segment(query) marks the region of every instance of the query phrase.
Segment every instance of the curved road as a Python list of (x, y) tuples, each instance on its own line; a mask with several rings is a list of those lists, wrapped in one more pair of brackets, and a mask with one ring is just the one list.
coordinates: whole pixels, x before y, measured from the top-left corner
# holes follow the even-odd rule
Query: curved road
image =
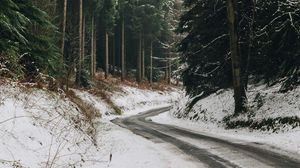
[(196, 133), (192, 131), (184, 129), (174, 126), (155, 123), (145, 119), (159, 114), (168, 111), (171, 107), (165, 107), (163, 108), (155, 109), (133, 116), (126, 118), (118, 118), (111, 121), (114, 123), (131, 131), (136, 134), (144, 137), (154, 142), (167, 143), (172, 145), (186, 154), (205, 165), (205, 167), (218, 168), (225, 168), (229, 167), (240, 168), (274, 168), (300, 168), (300, 161), (292, 158), (266, 149), (263, 144), (257, 144), (218, 138), (203, 134)]

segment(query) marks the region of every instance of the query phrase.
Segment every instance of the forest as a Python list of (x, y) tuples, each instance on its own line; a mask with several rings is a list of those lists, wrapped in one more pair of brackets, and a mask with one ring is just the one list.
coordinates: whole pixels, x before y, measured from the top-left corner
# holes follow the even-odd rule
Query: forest
[(195, 98), (191, 102), (191, 106), (198, 100), (211, 94), (222, 88), (234, 87), (234, 97), (236, 100), (236, 112), (247, 111), (247, 98), (246, 93), (249, 82), (256, 83), (262, 82), (270, 86), (282, 81), (281, 92), (286, 92), (293, 89), (299, 85), (299, 41), (299, 7), (300, 3), (298, 1), (282, 0), (275, 1), (267, 0), (249, 0), (245, 1), (231, 0), (227, 1), (191, 0), (186, 0), (183, 5), (189, 10), (181, 16), (179, 25), (176, 31), (188, 35), (179, 43), (178, 51), (183, 54), (181, 60), (185, 68), (182, 74), (184, 85), (188, 94)]
[(72, 167), (102, 167), (127, 168), (142, 167), (146, 168), (219, 167), (299, 167), (300, 93), (300, 0), (294, 0), (0, 0), (0, 135), (0, 166), (16, 168), (31, 167), (59, 168)]
[(71, 84), (76, 83), (76, 85), (85, 87), (89, 85), (89, 81), (94, 79), (96, 71), (100, 70), (105, 73), (106, 78), (108, 74), (120, 76), (123, 80), (127, 77), (135, 77), (137, 82), (148, 80), (151, 84), (152, 80), (157, 81), (161, 78), (170, 79), (171, 70), (169, 70), (175, 53), (175, 44), (178, 39), (174, 32), (176, 25), (176, 21), (180, 13), (180, 2), (161, 0), (155, 1), (145, 0), (141, 1), (109, 0), (80, 0), (48, 1), (32, 0), (28, 1), (12, 0), (6, 0), (1, 3), (1, 53), (1, 67), (9, 71), (3, 72), (10, 77), (32, 81), (38, 80), (40, 74), (48, 75), (58, 80), (62, 86), (67, 87)]
[[(1, 16), (1, 38), (0, 42), (1, 60), (1, 76), (5, 76), (28, 81), (39, 81), (43, 75), (55, 79), (60, 86), (66, 89), (71, 85), (75, 85), (87, 87), (95, 77), (96, 72), (100, 70), (105, 74), (106, 79), (108, 75), (119, 76), (122, 80), (129, 79), (134, 79), (138, 82), (146, 81), (150, 83), (164, 80), (170, 83), (172, 78), (177, 81), (181, 79), (188, 94), (195, 98), (194, 102), (220, 89), (234, 86), (236, 94), (240, 95), (239, 102), (246, 102), (246, 91), (249, 80), (258, 82), (263, 81), (269, 85), (283, 80), (282, 92), (289, 90), (299, 83), (299, 52), (298, 48), (299, 28), (299, 14), (297, 1), (262, 1), (258, 0), (234, 1), (230, 4), (224, 0), (211, 1), (207, 0), (170, 0), (159, 0), (155, 1), (145, 0), (82, 0), (44, 1), (32, 0), (28, 1), (16, 0), (3, 0), (0, 10)], [(233, 21), (228, 22), (230, 16)]]

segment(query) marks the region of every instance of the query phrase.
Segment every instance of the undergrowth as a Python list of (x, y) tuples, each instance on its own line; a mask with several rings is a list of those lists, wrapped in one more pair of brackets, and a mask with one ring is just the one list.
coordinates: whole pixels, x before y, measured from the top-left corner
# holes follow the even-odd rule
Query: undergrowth
[(77, 96), (74, 92), (75, 91), (69, 90), (67, 96), (71, 101), (77, 105), (84, 114), (84, 115), (88, 121), (90, 121), (92, 124), (92, 120), (98, 117), (101, 117), (101, 112), (97, 109), (91, 104), (87, 103)]
[(232, 120), (228, 117), (223, 120), (225, 123), (227, 129), (246, 128), (257, 130), (265, 131), (269, 131), (276, 132), (283, 129), (288, 127), (293, 129), (300, 126), (300, 118), (296, 116), (291, 116), (293, 117), (284, 117), (270, 118), (259, 120), (250, 119), (244, 120)]
[(88, 91), (90, 92), (89, 93), (102, 98), (102, 100), (106, 103), (114, 110), (115, 114), (120, 115), (122, 114), (122, 112), (120, 108), (116, 105), (114, 103), (111, 99), (110, 95), (106, 92), (103, 90), (96, 89), (92, 89)]
[(105, 75), (102, 73), (97, 73), (96, 76), (95, 82), (97, 82), (104, 86), (102, 88), (106, 90), (111, 90), (118, 89), (120, 90), (119, 86), (122, 85), (134, 87), (145, 90), (165, 91), (172, 89), (171, 88), (167, 81), (164, 80), (150, 84), (149, 81), (143, 80), (142, 82), (138, 83), (137, 84), (136, 79), (128, 76), (122, 82), (120, 78), (110, 76), (106, 79), (105, 80)]

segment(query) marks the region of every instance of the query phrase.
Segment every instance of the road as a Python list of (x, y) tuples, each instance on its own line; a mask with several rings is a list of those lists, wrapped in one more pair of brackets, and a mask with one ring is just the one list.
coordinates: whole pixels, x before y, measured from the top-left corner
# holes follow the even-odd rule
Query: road
[(150, 140), (156, 143), (166, 143), (170, 144), (178, 150), (188, 155), (206, 167), (217, 168), (225, 168), (229, 167), (240, 168), (266, 168), (270, 167), (281, 168), (300, 168), (300, 161), (296, 159), (267, 149), (263, 147), (263, 144), (258, 144), (239, 141), (233, 141), (229, 139), (224, 139), (208, 135), (202, 134), (174, 126), (156, 123), (146, 119), (159, 114), (168, 111), (171, 107), (165, 107), (163, 108), (155, 109), (133, 116), (126, 118), (118, 118), (112, 121), (114, 123), (122, 127), (130, 130), (134, 133)]

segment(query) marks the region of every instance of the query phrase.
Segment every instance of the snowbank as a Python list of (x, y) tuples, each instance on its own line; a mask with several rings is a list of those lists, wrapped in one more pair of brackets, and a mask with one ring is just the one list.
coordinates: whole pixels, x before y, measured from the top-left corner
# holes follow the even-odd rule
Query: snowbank
[[(59, 168), (73, 167), (94, 168), (110, 167), (113, 168), (130, 168), (134, 167), (147, 168), (159, 167), (164, 168), (170, 167), (177, 168), (187, 166), (192, 168), (197, 166), (191, 159), (179, 152), (170, 150), (169, 146), (164, 146), (155, 144), (151, 142), (111, 123), (109, 120), (115, 117), (113, 110), (104, 100), (85, 91), (73, 90), (77, 96), (85, 102), (101, 112), (103, 118), (95, 118), (92, 123), (86, 118), (78, 106), (69, 100), (64, 94), (60, 94), (41, 89), (33, 88), (16, 83), (10, 82), (3, 82), (0, 86), (0, 132), (1, 136), (0, 143), (0, 167), (6, 168), (15, 167), (38, 168), (43, 167), (48, 168), (52, 167)], [(124, 111), (124, 116), (132, 115), (147, 109), (161, 105), (162, 106), (174, 101), (178, 96), (175, 91), (171, 92), (155, 92), (128, 87), (124, 87), (124, 92), (119, 92), (112, 96), (112, 100)]]
[(109, 92), (106, 93), (111, 100), (114, 105), (122, 111), (122, 116), (115, 115), (113, 108), (109, 105), (102, 99), (96, 96), (85, 91), (75, 90), (76, 95), (80, 97), (84, 101), (92, 105), (101, 112), (103, 117), (107, 119), (112, 119), (116, 117), (125, 117), (139, 113), (154, 108), (169, 106), (178, 100), (181, 94), (180, 90), (174, 89), (167, 91), (156, 91), (143, 89), (139, 89), (134, 87), (126, 86), (121, 86), (121, 91)]
[[(271, 87), (266, 87), (265, 85), (255, 86), (250, 86), (248, 93), (249, 108), (252, 113), (250, 114), (242, 115), (237, 119), (250, 118), (256, 120), (260, 120), (268, 118), (287, 117), (291, 117), (293, 116), (300, 117), (300, 87), (292, 91), (285, 93), (279, 93), (280, 86), (279, 84)], [(233, 91), (230, 89), (226, 90), (221, 90), (199, 101), (188, 114), (185, 110), (185, 105), (188, 101), (190, 99), (182, 94), (179, 102), (175, 106), (171, 112), (175, 116), (178, 118), (184, 118), (190, 120), (202, 122), (207, 123), (212, 123), (221, 126), (224, 124), (222, 121), (225, 117), (233, 114), (234, 110), (234, 106)]]
[(49, 167), (61, 168), (78, 166), (91, 167), (96, 163), (90, 161), (95, 159), (98, 148), (95, 140), (96, 132), (94, 128), (88, 123), (76, 105), (69, 101), (63, 94), (61, 95), (44, 90), (34, 88), (28, 89), (21, 85), (14, 83), (8, 83), (0, 85), (0, 132), (1, 136), (0, 143), (0, 167), (28, 167), (32, 168)]
[(163, 91), (158, 91), (144, 90), (136, 88), (125, 86), (123, 86), (122, 89), (125, 92), (120, 92), (113, 95), (112, 96), (112, 100), (123, 112), (123, 116), (127, 116), (136, 114), (140, 112), (145, 111), (154, 107), (165, 106), (172, 104), (175, 100), (177, 100), (180, 94), (179, 94), (177, 90), (162, 92)]
[[(279, 150), (286, 150), (293, 153), (298, 153), (300, 156), (300, 127), (294, 128), (287, 125), (282, 125), (280, 129), (275, 131), (273, 130), (265, 131), (249, 129), (250, 128), (230, 129), (232, 130), (225, 129), (225, 124), (223, 121), (224, 117), (233, 114), (234, 108), (234, 103), (232, 90), (221, 90), (214, 94), (210, 95), (210, 96), (199, 101), (194, 107), (190, 113), (187, 113), (183, 107), (188, 100), (189, 99), (182, 94), (180, 100), (169, 113), (165, 113), (155, 117), (151, 118), (154, 122), (173, 125), (215, 136), (228, 137), (236, 139), (240, 139), (246, 141), (267, 144), (275, 148), (279, 148)], [(248, 93), (249, 106), (253, 113), (243, 116), (239, 116), (236, 120), (250, 119), (257, 121), (268, 118), (287, 117), (295, 116), (300, 118), (300, 88), (284, 93), (279, 93), (280, 84), (271, 87), (261, 86), (251, 86)]]

